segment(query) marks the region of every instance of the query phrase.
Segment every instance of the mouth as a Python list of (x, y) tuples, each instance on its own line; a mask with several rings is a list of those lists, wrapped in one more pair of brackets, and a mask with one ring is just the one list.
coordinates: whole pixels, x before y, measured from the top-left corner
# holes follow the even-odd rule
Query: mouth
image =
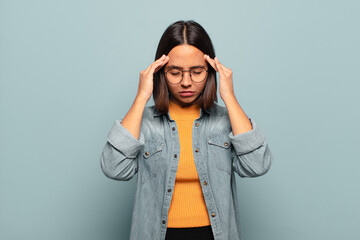
[(179, 92), (180, 96), (185, 97), (189, 97), (194, 95), (194, 92), (192, 91), (183, 91)]

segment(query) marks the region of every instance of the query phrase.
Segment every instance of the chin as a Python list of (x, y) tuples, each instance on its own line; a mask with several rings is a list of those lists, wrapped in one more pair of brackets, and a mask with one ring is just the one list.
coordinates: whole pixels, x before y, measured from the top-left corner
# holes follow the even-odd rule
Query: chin
[(195, 100), (196, 100), (197, 96), (194, 96), (190, 98), (184, 98), (180, 96), (177, 96), (176, 98), (176, 102), (178, 102), (178, 104), (185, 105), (192, 105)]
[(191, 100), (193, 101), (185, 102), (183, 103), (187, 106), (190, 106), (195, 104), (195, 100)]
[(179, 100), (183, 103), (188, 104), (194, 102), (196, 98), (192, 98), (194, 97), (190, 98), (180, 98)]

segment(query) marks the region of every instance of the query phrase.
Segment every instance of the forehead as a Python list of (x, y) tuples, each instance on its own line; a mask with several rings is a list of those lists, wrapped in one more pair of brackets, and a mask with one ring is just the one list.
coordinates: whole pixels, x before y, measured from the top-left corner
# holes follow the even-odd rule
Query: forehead
[(205, 65), (204, 53), (197, 48), (191, 45), (180, 45), (175, 47), (168, 53), (169, 59), (169, 63), (168, 61), (167, 65), (173, 65), (185, 68), (190, 67), (196, 65)]

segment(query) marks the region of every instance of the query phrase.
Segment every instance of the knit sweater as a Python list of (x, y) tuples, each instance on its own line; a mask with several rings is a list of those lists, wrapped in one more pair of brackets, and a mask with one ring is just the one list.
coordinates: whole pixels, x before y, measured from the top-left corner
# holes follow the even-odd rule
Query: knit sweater
[(168, 214), (168, 222), (167, 227), (174, 228), (197, 227), (210, 225), (209, 217), (202, 192), (200, 183), (193, 156), (192, 141), (192, 127), (195, 119), (199, 118), (200, 114), (200, 108), (194, 105), (189, 107), (184, 108), (170, 101), (169, 108), (169, 113), (172, 119), (176, 122), (178, 129), (180, 145), (180, 152), (179, 161), (171, 203)]

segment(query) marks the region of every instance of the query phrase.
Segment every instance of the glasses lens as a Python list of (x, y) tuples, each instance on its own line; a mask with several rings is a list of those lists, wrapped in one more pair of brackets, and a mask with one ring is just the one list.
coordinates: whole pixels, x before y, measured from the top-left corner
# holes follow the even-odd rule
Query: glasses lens
[(174, 83), (179, 83), (182, 79), (182, 73), (181, 71), (176, 69), (171, 69), (173, 70), (168, 71), (166, 75), (167, 78), (169, 82)]
[(206, 77), (206, 73), (207, 73), (205, 69), (203, 68), (195, 68), (193, 69), (192, 69), (191, 73), (191, 77), (194, 82), (202, 82)]

